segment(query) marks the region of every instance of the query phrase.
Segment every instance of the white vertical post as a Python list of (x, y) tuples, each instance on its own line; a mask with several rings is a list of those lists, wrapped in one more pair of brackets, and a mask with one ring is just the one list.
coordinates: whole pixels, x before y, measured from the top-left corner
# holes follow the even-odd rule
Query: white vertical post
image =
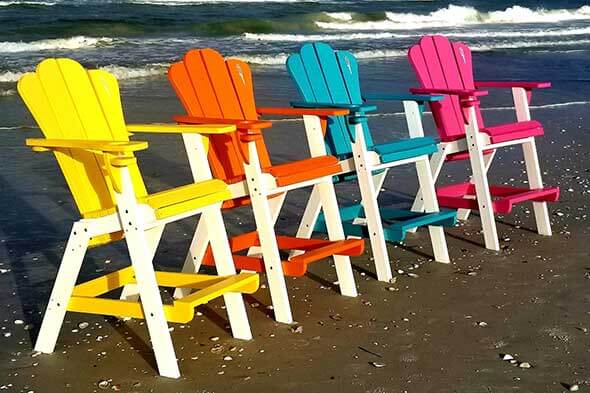
[[(534, 138), (531, 138), (522, 145), (523, 149), (524, 158), (529, 185), (530, 189), (543, 188), (542, 176), (540, 167)], [(542, 235), (551, 236), (552, 234), (548, 210), (546, 202), (533, 202), (533, 207), (538, 233)], [(525, 89), (521, 88), (513, 88), (512, 90), (517, 118), (518, 122), (527, 121), (531, 119), (527, 94)]]
[[(488, 173), (493, 160), (497, 150), (493, 150), (492, 152), (488, 154), (484, 154), (484, 163), (486, 174)], [(457, 212), (457, 218), (460, 220), (467, 220), (469, 217), (471, 210), (469, 209), (458, 209)], [(469, 183), (474, 184), (473, 176), (470, 176)]]
[(46, 353), (53, 352), (64, 319), (68, 304), (88, 246), (89, 238), (87, 231), (87, 224), (78, 221), (73, 225), (58, 272), (49, 300), (35, 345), (35, 351)]
[[(208, 233), (205, 224), (204, 220), (200, 217), (192, 239), (183, 265), (182, 272), (187, 273), (198, 273), (199, 271), (209, 243)], [(192, 288), (175, 288), (174, 296), (177, 300), (188, 295), (192, 292)]]
[(244, 165), (248, 188), (264, 261), (264, 264), (274, 309), (275, 319), (279, 322), (288, 323), (292, 323), (293, 321), (285, 280), (283, 273), (281, 260), (272, 221), (272, 214), (268, 202), (268, 193), (264, 183), (255, 142), (248, 143), (249, 163)]
[(172, 341), (165, 316), (153, 264), (150, 258), (150, 248), (146, 239), (143, 218), (137, 204), (128, 167), (122, 167), (120, 171), (122, 186), (122, 193), (115, 193), (121, 225), (123, 229), (138, 287), (143, 311), (160, 375), (172, 378), (178, 378), (180, 374)]
[[(210, 242), (217, 272), (221, 276), (236, 275), (236, 270), (234, 264), (232, 254), (229, 245), (221, 212), (221, 203), (215, 205), (209, 206), (203, 209), (202, 218), (210, 235)], [(223, 295), (226, 306), (233, 336), (240, 339), (251, 340), (252, 336), (243, 298), (241, 293), (226, 293)]]
[(479, 131), (475, 109), (473, 106), (468, 109), (469, 117), (469, 123), (466, 127), (466, 138), (476, 193), (484, 236), (485, 246), (489, 249), (499, 251), (499, 244), (491, 196), (483, 156), (483, 151), (484, 147), (478, 135)]
[(378, 280), (383, 281), (389, 281), (392, 277), (392, 273), (384, 235), (383, 226), (378, 204), (374, 181), (370, 165), (368, 163), (368, 154), (361, 123), (355, 124), (355, 140), (352, 144), (353, 157), (362, 199), (362, 203), (365, 213), (371, 246)]

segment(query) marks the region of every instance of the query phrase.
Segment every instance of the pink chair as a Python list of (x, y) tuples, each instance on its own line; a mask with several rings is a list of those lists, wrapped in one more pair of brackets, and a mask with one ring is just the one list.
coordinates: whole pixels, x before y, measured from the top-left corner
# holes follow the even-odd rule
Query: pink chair
[[(469, 182), (445, 186), (436, 189), (440, 206), (460, 209), (457, 217), (467, 220), (470, 210), (478, 209), (481, 217), (486, 248), (500, 250), (494, 217), (494, 213), (509, 214), (514, 204), (532, 200), (538, 233), (548, 236), (552, 234), (546, 202), (557, 202), (560, 188), (543, 186), (535, 141), (535, 137), (544, 134), (543, 126), (530, 117), (529, 105), (533, 88), (547, 88), (551, 86), (550, 82), (474, 81), (471, 53), (467, 45), (458, 42), (452, 43), (444, 36), (425, 36), (409, 50), (409, 60), (422, 87), (410, 90), (415, 94), (444, 94), (444, 100), (429, 103), (440, 137), (439, 152), (434, 154), (430, 161), (435, 181), (445, 161), (469, 159), (472, 170), (472, 176)], [(487, 173), (498, 148), (522, 144), (529, 188), (488, 185)], [(512, 88), (517, 122), (490, 127), (485, 125), (479, 107), (479, 97), (489, 94), (479, 88)], [(415, 200), (413, 210), (420, 211), (424, 208), (420, 192)]]

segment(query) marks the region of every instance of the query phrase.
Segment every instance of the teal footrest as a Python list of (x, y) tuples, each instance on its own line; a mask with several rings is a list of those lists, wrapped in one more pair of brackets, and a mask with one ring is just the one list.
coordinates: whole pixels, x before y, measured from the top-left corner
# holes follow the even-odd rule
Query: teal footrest
[[(407, 232), (412, 229), (424, 226), (440, 226), (451, 227), (456, 224), (457, 216), (456, 210), (445, 210), (435, 213), (420, 213), (405, 209), (395, 209), (381, 208), (380, 212), (384, 228), (385, 241), (400, 242), (404, 240)], [(343, 224), (345, 236), (369, 237), (367, 225), (361, 223), (353, 223), (357, 219), (365, 219), (363, 207), (359, 204), (348, 206), (340, 209), (340, 213)], [(314, 230), (318, 232), (327, 233), (327, 230), (323, 214), (320, 214)]]

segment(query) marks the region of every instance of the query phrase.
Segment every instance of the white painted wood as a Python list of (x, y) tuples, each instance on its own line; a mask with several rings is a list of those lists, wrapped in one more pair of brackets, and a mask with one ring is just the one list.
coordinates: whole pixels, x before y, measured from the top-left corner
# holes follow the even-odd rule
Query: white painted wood
[[(428, 156), (423, 156), (423, 159), (417, 162), (416, 166), (420, 187), (422, 191), (423, 200), (425, 212), (430, 213), (434, 213), (439, 212), (439, 208), (435, 190), (434, 183), (428, 159)], [(428, 228), (433, 249), (435, 260), (442, 263), (450, 263), (447, 245), (443, 226), (429, 226)]]
[[(235, 275), (236, 271), (228, 241), (224, 223), (221, 211), (221, 204), (209, 206), (203, 209), (202, 219), (205, 223), (209, 237), (218, 275), (224, 276)], [(252, 336), (245, 306), (243, 300), (242, 293), (227, 293), (223, 295), (226, 306), (231, 328), (233, 336), (240, 339), (248, 340), (252, 339)]]
[[(493, 150), (492, 152), (488, 154), (484, 154), (484, 165), (486, 174), (488, 173), (497, 150)], [(457, 218), (460, 220), (466, 220), (468, 219), (471, 212), (471, 210), (469, 209), (458, 209), (457, 212)], [(470, 176), (469, 183), (474, 184), (473, 176)]]
[[(538, 155), (534, 138), (530, 138), (530, 140), (522, 144), (525, 164), (530, 189), (543, 188), (542, 174), (539, 163)], [(547, 202), (533, 202), (533, 209), (538, 233), (542, 235), (548, 236), (552, 235), (551, 225), (547, 206)], [(518, 122), (531, 120), (528, 98), (525, 89), (521, 88), (513, 88), (512, 90), (517, 118)]]
[(34, 350), (39, 352), (50, 353), (54, 351), (56, 343), (65, 315), (69, 301), (85, 255), (90, 237), (88, 234), (88, 225), (79, 221), (73, 225), (64, 253), (43, 319), (35, 345)]
[[(447, 155), (447, 145), (444, 143), (440, 143), (438, 146), (438, 151), (432, 155), (430, 162), (430, 168), (434, 183), (435, 183), (440, 173), (446, 157)], [(415, 212), (424, 212), (424, 203), (421, 189), (419, 189), (417, 193), (413, 204), (411, 210)]]
[(423, 127), (422, 122), (422, 115), (420, 111), (420, 108), (418, 103), (414, 101), (403, 101), (403, 105), (410, 138), (423, 137), (424, 135)]
[(153, 265), (150, 256), (151, 252), (146, 238), (140, 211), (137, 207), (136, 199), (128, 167), (120, 168), (120, 173), (122, 184), (122, 193), (115, 193), (115, 197), (130, 256), (140, 295), (142, 307), (153, 348), (159, 372), (163, 377), (178, 378), (180, 374), (171, 337), (166, 319)]
[(499, 251), (499, 244), (490, 191), (483, 156), (483, 152), (486, 146), (482, 146), (482, 141), (477, 136), (479, 131), (475, 109), (474, 107), (469, 107), (469, 123), (465, 128), (473, 179), (475, 184), (476, 194), (483, 229), (485, 244), (486, 248), (497, 251)]
[[(153, 227), (145, 230), (144, 234), (150, 251), (149, 258), (151, 260), (153, 260), (155, 256), (165, 225), (161, 225), (159, 226)], [(138, 288), (136, 284), (128, 284), (123, 287), (123, 289), (119, 299), (130, 301), (138, 301), (139, 297), (139, 293)]]
[(248, 143), (249, 163), (244, 165), (248, 188), (264, 261), (265, 269), (274, 310), (275, 318), (278, 322), (288, 323), (292, 323), (293, 321), (289, 300), (278, 247), (272, 222), (272, 215), (267, 198), (269, 193), (264, 184), (255, 142)]
[[(279, 216), (285, 200), (286, 196), (286, 191), (276, 196), (268, 198), (268, 202), (271, 213), (273, 226), (276, 225)], [(254, 257), (261, 257), (261, 248), (257, 246), (253, 246), (248, 249), (247, 255)]]
[[(183, 265), (182, 272), (187, 273), (198, 273), (199, 271), (209, 243), (206, 226), (204, 221), (201, 216), (198, 222)], [(173, 296), (177, 299), (187, 296), (192, 292), (192, 288), (176, 288)]]
[[(311, 238), (313, 231), (321, 210), (321, 204), (318, 186), (317, 184), (313, 186), (311, 194), (309, 198), (296, 234), (296, 237), (301, 238)], [(301, 254), (305, 251), (297, 250), (291, 250), (289, 256), (290, 259)]]
[(355, 141), (352, 145), (353, 154), (363, 206), (365, 211), (365, 216), (367, 220), (367, 227), (376, 269), (377, 276), (379, 281), (389, 281), (392, 277), (392, 273), (380, 214), (372, 171), (373, 168), (366, 165), (367, 150), (361, 123), (355, 125)]

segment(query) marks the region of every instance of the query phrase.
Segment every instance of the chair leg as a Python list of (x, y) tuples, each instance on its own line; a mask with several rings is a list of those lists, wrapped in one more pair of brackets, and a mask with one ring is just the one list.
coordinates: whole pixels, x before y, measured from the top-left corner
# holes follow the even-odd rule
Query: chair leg
[(469, 125), (466, 126), (466, 131), (470, 162), (472, 170), (472, 176), (474, 180), (480, 216), (484, 235), (485, 245), (488, 249), (499, 251), (499, 244), (490, 190), (484, 161), (482, 144), (478, 136), (479, 132), (475, 110), (472, 106), (469, 110)]
[[(318, 192), (322, 208), (324, 213), (329, 239), (333, 241), (344, 240), (345, 238), (336, 196), (334, 185), (331, 178), (327, 178), (316, 185)], [(342, 295), (354, 297), (358, 295), (355, 282), (351, 264), (350, 257), (342, 255), (333, 255), (340, 289)]]
[[(484, 161), (485, 169), (486, 173), (488, 173), (493, 159), (496, 153), (495, 149), (492, 153), (484, 155)], [(471, 210), (469, 209), (458, 209), (457, 212), (457, 218), (464, 221), (468, 219), (471, 212)], [(475, 184), (474, 183), (472, 175), (469, 180), (471, 184)]]
[[(203, 211), (202, 218), (206, 222), (207, 231), (210, 235), (211, 246), (218, 274), (224, 276), (235, 275), (236, 271), (233, 260), (226, 233), (220, 206), (210, 206)], [(242, 295), (239, 293), (227, 293), (223, 295), (233, 335), (236, 338), (248, 340), (252, 339), (250, 327)]]
[[(189, 273), (196, 273), (200, 270), (201, 264), (209, 243), (209, 239), (205, 223), (203, 217), (199, 217), (196, 230), (191, 241), (185, 261), (183, 265), (182, 272)], [(177, 288), (174, 293), (174, 297), (177, 299), (187, 296), (192, 292), (192, 288)]]
[[(357, 141), (352, 144), (354, 159), (363, 206), (365, 213), (369, 235), (377, 276), (379, 281), (389, 281), (392, 277), (392, 273), (382, 224), (383, 225), (379, 209), (374, 181), (370, 168), (367, 165), (367, 154), (361, 128), (361, 131), (357, 131)], [(356, 128), (360, 128), (359, 124)]]
[(152, 260), (150, 256), (151, 252), (150, 245), (145, 235), (140, 214), (136, 205), (119, 201), (121, 219), (131, 260), (137, 283), (144, 315), (152, 344), (159, 372), (163, 377), (178, 378), (180, 374), (172, 341), (165, 315)]
[[(321, 210), (321, 206), (319, 193), (317, 185), (314, 185), (306, 206), (295, 237), (302, 238), (311, 238), (313, 231)], [(288, 257), (291, 258), (300, 255), (305, 251), (297, 250), (291, 250)]]
[[(273, 198), (269, 198), (268, 201), (271, 212), (273, 225), (275, 225), (277, 221), (284, 203), (286, 197), (286, 193), (282, 193), (282, 194)], [(248, 249), (247, 256), (255, 256), (260, 255), (261, 251), (260, 247), (256, 246), (253, 246)]]
[[(156, 251), (161, 239), (164, 228), (164, 225), (160, 225), (149, 229), (145, 231), (145, 235), (149, 246), (150, 252), (150, 260), (152, 260), (155, 256)], [(119, 299), (130, 301), (138, 301), (139, 297), (139, 293), (136, 284), (128, 284), (123, 287), (123, 289)]]
[[(422, 194), (425, 211), (428, 213), (439, 212), (439, 208), (435, 190), (434, 183), (427, 156), (415, 163)], [(428, 226), (435, 259), (437, 262), (446, 263), (450, 263), (444, 229), (442, 226)]]
[(293, 321), (284, 274), (282, 268), (282, 263), (272, 221), (272, 213), (268, 203), (268, 196), (264, 188), (264, 184), (261, 171), (259, 165), (257, 153), (254, 146), (249, 146), (251, 163), (244, 166), (250, 197), (263, 258), (276, 321), (284, 323), (292, 323)]
[[(435, 183), (439, 175), (447, 155), (443, 146), (442, 149), (439, 144), (439, 151), (433, 154), (430, 163), (430, 168), (432, 175), (434, 184)], [(422, 193), (422, 189), (420, 188), (417, 193), (413, 204), (411, 210), (415, 212), (424, 212), (424, 203)]]
[[(529, 185), (531, 189), (536, 188), (542, 188), (543, 186), (541, 171), (539, 163), (535, 141), (532, 137), (529, 142), (522, 143), (523, 151)], [(533, 206), (538, 234), (548, 236), (552, 235), (551, 225), (546, 202), (533, 202)]]
[(52, 291), (50, 297), (43, 319), (34, 349), (39, 352), (48, 353), (53, 352), (65, 315), (69, 301), (74, 287), (88, 246), (89, 238), (85, 224), (76, 221), (71, 231)]

